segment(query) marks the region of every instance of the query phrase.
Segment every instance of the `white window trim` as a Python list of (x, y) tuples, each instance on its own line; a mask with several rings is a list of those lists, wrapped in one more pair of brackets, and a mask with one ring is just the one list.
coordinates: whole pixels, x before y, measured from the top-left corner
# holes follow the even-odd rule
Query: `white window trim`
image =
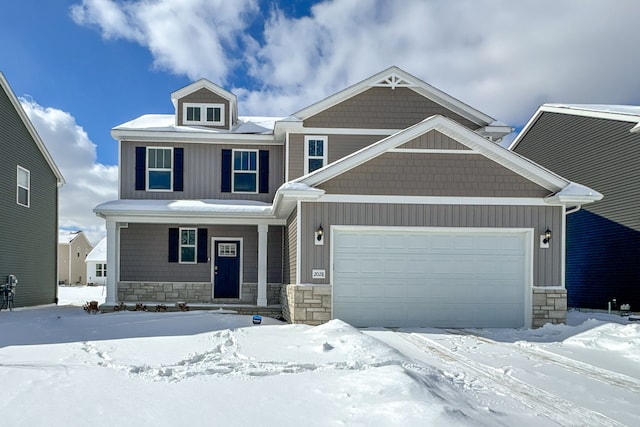
[[(225, 123), (225, 105), (221, 103), (183, 103), (183, 124), (188, 125), (206, 125), (223, 126)], [(206, 121), (206, 108), (220, 108), (220, 121)], [(193, 107), (200, 108), (200, 121), (190, 120), (187, 119), (187, 107)]]
[(96, 263), (96, 269), (95, 273), (96, 277), (106, 277), (106, 264), (100, 263)]
[[(328, 161), (328, 136), (314, 135), (305, 135), (304, 142), (304, 175), (307, 175), (309, 172), (309, 160), (314, 159), (322, 159), (323, 163), (322, 167), (326, 166)], [(323, 156), (309, 156), (309, 140), (323, 140)]]
[[(21, 206), (30, 207), (30, 198), (31, 194), (30, 185), (30, 172), (29, 170), (18, 165), (17, 167), (16, 180), (16, 200), (17, 204)], [(20, 185), (19, 178), (21, 171), (26, 172), (27, 176), (27, 187)], [(27, 191), (27, 203), (25, 204), (21, 203), (19, 194), (21, 187)]]
[[(258, 173), (260, 169), (259, 158), (259, 150), (245, 149), (232, 149), (232, 163), (231, 168), (232, 174), (231, 178), (232, 188), (232, 193), (245, 194), (259, 194), (259, 178)], [(256, 153), (256, 171), (246, 170), (240, 170), (236, 171), (235, 166), (235, 152), (252, 152)], [(235, 172), (242, 173), (251, 173), (255, 174), (255, 191), (252, 192), (248, 191), (235, 191)]]
[[(196, 264), (198, 257), (197, 251), (198, 245), (198, 235), (197, 228), (185, 227), (183, 228), (179, 228), (179, 245), (178, 249), (179, 253), (179, 264)], [(194, 245), (182, 245), (182, 231), (194, 231)], [(182, 261), (182, 247), (194, 247), (194, 261)]]
[[(145, 153), (145, 181), (146, 191), (153, 192), (169, 192), (173, 191), (174, 171), (174, 156), (173, 147), (167, 147), (147, 146)], [(148, 158), (149, 160), (149, 150), (151, 149), (170, 150), (170, 154), (171, 166), (169, 169), (165, 168), (150, 168)], [(170, 176), (169, 189), (153, 189), (149, 188), (150, 181), (149, 176), (149, 172), (158, 171), (167, 171), (168, 169), (170, 172)]]

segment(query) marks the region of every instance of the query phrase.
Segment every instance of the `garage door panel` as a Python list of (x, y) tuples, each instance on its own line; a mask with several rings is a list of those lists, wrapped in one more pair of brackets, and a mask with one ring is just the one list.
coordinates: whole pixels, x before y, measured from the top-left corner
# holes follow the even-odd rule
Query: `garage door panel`
[(524, 232), (508, 232), (478, 233), (470, 231), (453, 232), (368, 230), (364, 232), (347, 232), (336, 230), (333, 241), (333, 276), (334, 296), (333, 315), (357, 326), (427, 326), (450, 327), (518, 327), (524, 325), (524, 307), (527, 264), (526, 238)]

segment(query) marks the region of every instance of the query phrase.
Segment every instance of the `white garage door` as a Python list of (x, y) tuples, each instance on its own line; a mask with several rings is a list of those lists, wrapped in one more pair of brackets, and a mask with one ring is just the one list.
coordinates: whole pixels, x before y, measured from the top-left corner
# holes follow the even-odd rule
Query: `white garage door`
[(407, 327), (420, 326), (443, 327), (525, 327), (525, 290), (531, 270), (526, 232), (520, 231), (458, 229), (439, 231), (433, 229), (353, 228), (335, 228), (332, 241), (333, 271), (333, 316), (360, 327), (371, 326)]

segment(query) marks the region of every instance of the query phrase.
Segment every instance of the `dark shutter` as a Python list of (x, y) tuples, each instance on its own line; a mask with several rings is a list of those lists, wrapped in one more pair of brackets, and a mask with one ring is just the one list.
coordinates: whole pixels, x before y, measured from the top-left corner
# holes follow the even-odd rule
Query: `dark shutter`
[(184, 148), (174, 148), (174, 163), (173, 186), (173, 191), (183, 191), (183, 168)]
[(221, 180), (221, 192), (231, 192), (232, 167), (232, 150), (226, 149), (222, 149)]
[(259, 153), (259, 193), (269, 193), (269, 150), (260, 150)]
[(198, 228), (197, 233), (197, 239), (198, 243), (197, 248), (197, 263), (207, 263), (208, 261), (207, 246), (208, 248), (208, 229), (204, 228)]
[(168, 251), (168, 262), (179, 262), (179, 228), (169, 228)]
[(146, 188), (145, 182), (146, 156), (146, 147), (136, 147), (135, 150), (136, 159), (135, 160), (135, 190), (145, 190)]

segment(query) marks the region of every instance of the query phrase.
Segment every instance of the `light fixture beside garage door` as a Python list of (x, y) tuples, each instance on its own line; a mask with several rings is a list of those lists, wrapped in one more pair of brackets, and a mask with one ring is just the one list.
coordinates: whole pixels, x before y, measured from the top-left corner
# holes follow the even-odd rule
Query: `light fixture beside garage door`
[(323, 245), (324, 243), (324, 233), (321, 223), (316, 230), (315, 233), (315, 244), (318, 245)]
[(544, 249), (549, 248), (549, 243), (552, 237), (552, 233), (550, 229), (548, 227), (542, 236), (541, 234), (540, 237), (540, 248)]

